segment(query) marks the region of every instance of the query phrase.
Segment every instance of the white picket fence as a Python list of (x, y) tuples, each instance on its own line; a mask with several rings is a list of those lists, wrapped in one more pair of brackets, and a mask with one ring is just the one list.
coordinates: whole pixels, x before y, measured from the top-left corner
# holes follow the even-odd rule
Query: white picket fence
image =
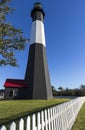
[[(72, 127), (75, 121), (80, 109), (85, 101), (85, 97), (80, 97), (78, 98), (77, 98), (65, 103), (51, 107), (40, 112), (36, 113), (31, 116), (28, 116), (26, 120), (26, 122), (21, 118), (19, 122), (19, 130), (71, 130)], [(16, 123), (14, 122), (12, 122), (10, 126), (10, 130), (16, 130)], [(4, 126), (3, 125), (0, 129), (1, 130), (6, 130), (8, 129)]]

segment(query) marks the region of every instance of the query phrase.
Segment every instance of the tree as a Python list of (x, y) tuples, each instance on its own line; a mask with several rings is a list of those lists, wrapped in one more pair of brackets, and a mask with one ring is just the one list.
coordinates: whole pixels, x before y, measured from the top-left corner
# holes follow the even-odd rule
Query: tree
[(0, 66), (4, 65), (8, 65), (17, 66), (17, 61), (15, 57), (15, 52), (17, 51), (24, 50), (26, 43), (27, 39), (23, 37), (21, 29), (18, 29), (16, 28), (11, 24), (7, 22), (6, 21), (6, 16), (9, 14), (13, 13), (14, 9), (10, 7), (9, 6), (9, 2), (10, 4), (11, 0), (0, 0)]
[(81, 96), (85, 96), (85, 85), (81, 84), (83, 85), (80, 86)]
[(60, 86), (58, 89), (59, 91), (63, 91), (63, 87)]
[(85, 90), (85, 85), (82, 84), (80, 87), (81, 90)]
[(54, 86), (50, 86), (52, 87), (52, 90), (53, 96), (57, 96), (57, 91), (55, 87)]

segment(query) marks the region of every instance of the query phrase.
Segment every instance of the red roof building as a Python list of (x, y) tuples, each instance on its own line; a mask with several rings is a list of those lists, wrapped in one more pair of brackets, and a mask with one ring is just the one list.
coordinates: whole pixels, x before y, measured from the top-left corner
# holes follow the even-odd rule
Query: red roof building
[(29, 86), (24, 82), (26, 81), (19, 79), (7, 79), (5, 82), (4, 87), (7, 88), (20, 88), (25, 87), (25, 88)]
[(30, 89), (26, 83), (25, 80), (19, 79), (7, 79), (5, 82), (4, 86), (5, 88), (5, 97), (3, 98), (11, 100), (14, 99), (28, 99), (29, 93), (30, 95), (29, 89)]

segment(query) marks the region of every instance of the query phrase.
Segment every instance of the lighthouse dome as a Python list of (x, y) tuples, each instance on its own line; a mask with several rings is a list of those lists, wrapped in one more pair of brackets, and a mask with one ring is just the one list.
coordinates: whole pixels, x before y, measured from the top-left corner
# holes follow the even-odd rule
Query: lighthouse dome
[(34, 8), (42, 8), (42, 6), (40, 2), (36, 2), (34, 5)]

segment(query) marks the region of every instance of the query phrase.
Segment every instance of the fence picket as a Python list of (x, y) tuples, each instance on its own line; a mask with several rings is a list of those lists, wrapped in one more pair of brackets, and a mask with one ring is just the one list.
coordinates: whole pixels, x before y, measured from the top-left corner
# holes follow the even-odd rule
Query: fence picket
[(19, 130), (24, 130), (24, 121), (21, 117), (19, 124)]
[(0, 129), (1, 130), (7, 130), (5, 126), (2, 126)]
[(16, 130), (16, 123), (14, 122), (12, 122), (10, 128), (10, 130)]
[(51, 125), (50, 120), (51, 122), (50, 117), (50, 109), (46, 110), (48, 111), (48, 129), (51, 130), (51, 126), (50, 123)]
[(36, 118), (35, 114), (33, 114), (32, 119), (32, 130), (37, 130), (36, 123)]
[(44, 113), (45, 112), (41, 111), (41, 129), (44, 130)]
[(50, 109), (51, 115), (51, 129), (53, 130), (53, 114), (52, 116), (53, 112), (53, 109), (52, 108)]
[(59, 110), (59, 106), (56, 106), (56, 130), (59, 130), (59, 113), (60, 115)]
[(37, 118), (37, 130), (41, 130), (41, 126), (40, 119), (40, 113), (38, 111)]
[(55, 113), (56, 115), (55, 111), (55, 107), (53, 107), (53, 126), (54, 130), (56, 130), (55, 125), (56, 124), (55, 119)]
[(45, 110), (45, 126), (46, 130), (48, 130), (47, 123), (47, 110)]
[(30, 120), (30, 116), (28, 116), (26, 122), (26, 130), (31, 130), (30, 127), (31, 123)]

